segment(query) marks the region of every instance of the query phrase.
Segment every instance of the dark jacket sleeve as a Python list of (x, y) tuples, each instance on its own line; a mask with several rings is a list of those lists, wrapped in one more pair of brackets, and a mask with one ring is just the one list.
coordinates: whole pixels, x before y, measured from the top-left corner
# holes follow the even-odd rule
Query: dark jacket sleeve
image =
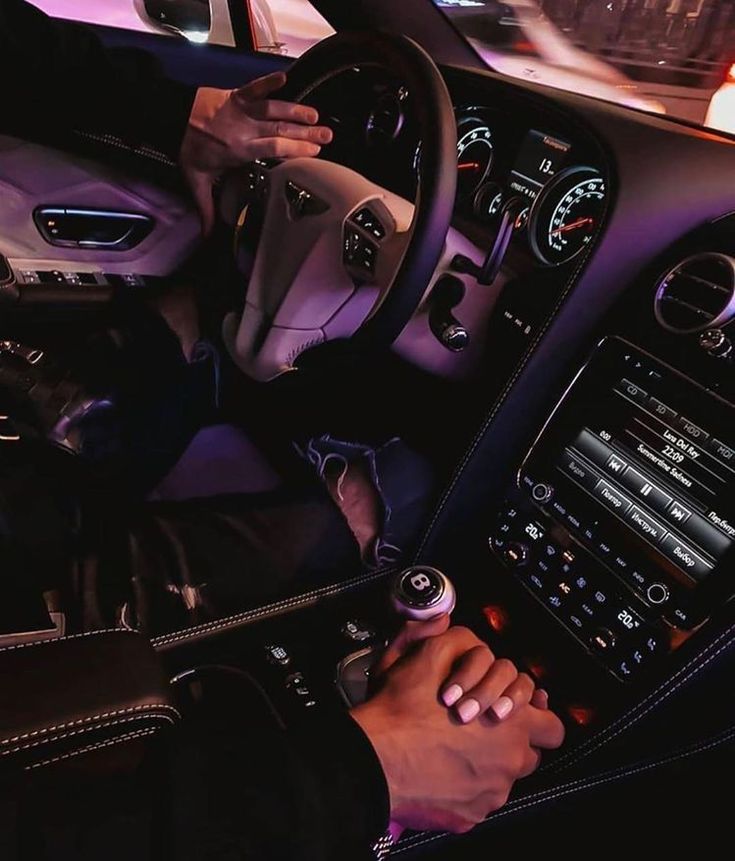
[(23, 0), (0, 0), (0, 73), (3, 83), (3, 130), (11, 132), (26, 131), (39, 134), (70, 130), (99, 136), (112, 135), (134, 148), (150, 147), (176, 161), (195, 93), (195, 89), (173, 82), (163, 74), (155, 59), (146, 53), (127, 49), (106, 49), (91, 30), (81, 25), (54, 20)]
[(304, 731), (249, 731), (245, 722), (233, 731), (232, 720), (185, 723), (186, 730), (177, 747), (174, 770), (175, 830), (177, 842), (173, 856), (174, 861), (295, 861), (369, 861), (374, 858), (371, 848), (388, 827), (389, 795), (381, 765), (367, 737), (349, 715), (341, 712), (323, 716)]

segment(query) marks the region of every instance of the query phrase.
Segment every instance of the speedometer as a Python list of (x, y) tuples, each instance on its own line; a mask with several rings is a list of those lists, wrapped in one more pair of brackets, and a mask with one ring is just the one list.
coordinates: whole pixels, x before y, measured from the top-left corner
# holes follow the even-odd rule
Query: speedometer
[(558, 174), (535, 201), (530, 215), (529, 236), (533, 251), (542, 262), (548, 265), (559, 265), (567, 262), (578, 254), (591, 242), (600, 223), (605, 208), (606, 194), (605, 182), (598, 170), (590, 167), (572, 167)]
[(474, 117), (466, 117), (458, 122), (458, 141), (457, 145), (458, 163), (457, 194), (460, 199), (467, 198), (475, 192), (488, 175), (492, 166), (493, 156), (493, 143), (492, 132), (485, 121)]

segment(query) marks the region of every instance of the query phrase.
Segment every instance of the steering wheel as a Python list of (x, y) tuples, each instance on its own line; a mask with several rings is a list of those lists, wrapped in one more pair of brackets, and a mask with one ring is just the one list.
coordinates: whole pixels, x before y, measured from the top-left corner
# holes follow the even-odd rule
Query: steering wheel
[(313, 157), (285, 160), (271, 167), (258, 164), (225, 179), (221, 201), (235, 225), (235, 251), (238, 255), (238, 230), (247, 221), (247, 206), (257, 188), (263, 208), (262, 225), (242, 312), (230, 312), (223, 323), (223, 336), (235, 363), (251, 378), (264, 383), (294, 368), (298, 356), (311, 347), (338, 338), (355, 338), (372, 348), (389, 348), (417, 310), (439, 261), (450, 224), (456, 192), (456, 126), (451, 98), (436, 64), (418, 44), (404, 36), (379, 33), (342, 33), (316, 44), (291, 67), (285, 92), (278, 97), (301, 102), (325, 82), (350, 69), (368, 67), (386, 70), (407, 88), (422, 143), (417, 199), (415, 205), (342, 165)]

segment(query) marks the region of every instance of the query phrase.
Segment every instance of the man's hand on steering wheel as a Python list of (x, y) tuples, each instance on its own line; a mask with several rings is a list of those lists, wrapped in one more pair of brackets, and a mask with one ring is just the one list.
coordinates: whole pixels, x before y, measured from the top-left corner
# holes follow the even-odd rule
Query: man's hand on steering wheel
[(279, 71), (251, 82), (237, 89), (227, 90), (204, 87), (198, 90), (180, 152), (181, 168), (191, 188), (201, 215), (204, 235), (209, 234), (215, 222), (215, 209), (212, 197), (213, 184), (223, 173), (253, 160), (264, 158), (287, 158), (317, 156), (323, 146), (333, 140), (330, 128), (318, 125), (319, 113), (312, 107), (287, 101), (268, 98), (286, 84), (286, 75)]

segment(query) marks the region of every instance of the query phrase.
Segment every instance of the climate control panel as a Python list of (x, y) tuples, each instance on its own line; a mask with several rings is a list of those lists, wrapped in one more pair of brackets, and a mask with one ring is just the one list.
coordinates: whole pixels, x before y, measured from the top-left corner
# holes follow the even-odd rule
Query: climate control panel
[[(650, 668), (671, 650), (675, 629), (664, 620), (660, 605), (664, 602), (665, 583), (651, 583), (648, 588), (653, 598), (647, 602), (628, 589), (564, 526), (544, 516), (531, 501), (542, 495), (540, 489), (533, 488), (528, 501), (520, 497), (503, 505), (489, 542), (490, 548), (506, 568), (564, 627), (580, 644), (622, 682), (633, 681)], [(544, 498), (554, 491), (547, 487)]]

